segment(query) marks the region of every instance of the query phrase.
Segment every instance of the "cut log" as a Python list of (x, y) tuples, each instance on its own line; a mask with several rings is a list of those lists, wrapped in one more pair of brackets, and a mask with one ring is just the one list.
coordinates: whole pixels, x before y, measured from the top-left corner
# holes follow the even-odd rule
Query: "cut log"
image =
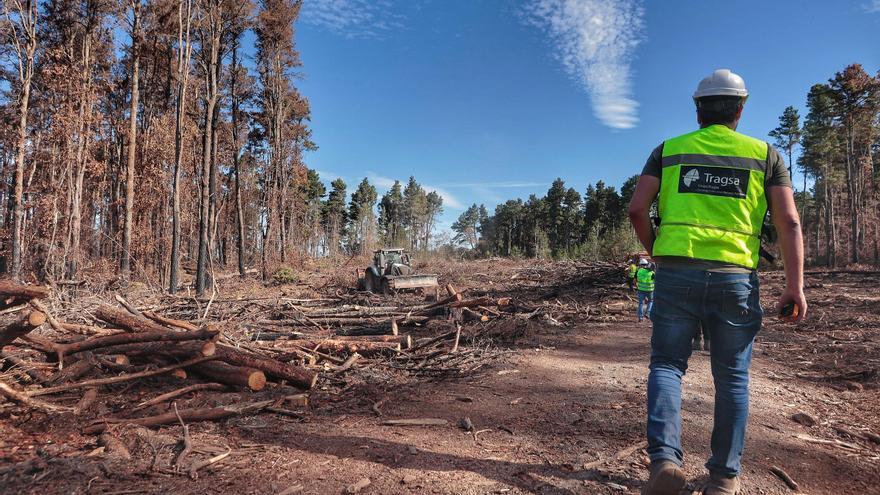
[(0, 296), (9, 297), (28, 300), (38, 298), (48, 298), (51, 292), (49, 288), (42, 286), (25, 285), (6, 279), (0, 280)]
[(222, 362), (212, 362), (208, 363), (202, 363), (189, 368), (196, 373), (216, 382), (241, 388), (246, 388), (256, 391), (262, 390), (265, 386), (266, 382), (266, 375), (261, 371), (256, 369), (230, 365)]
[(48, 388), (36, 390), (30, 393), (31, 396), (47, 395), (79, 388), (119, 383), (144, 378), (162, 375), (173, 371), (179, 369), (191, 366), (211, 360), (216, 358), (213, 356), (202, 356), (180, 363), (153, 370), (116, 376), (107, 378), (90, 380)]
[(217, 355), (221, 361), (233, 365), (256, 369), (261, 371), (273, 379), (285, 380), (296, 387), (308, 390), (315, 386), (318, 376), (316, 372), (302, 367), (289, 364), (276, 360), (250, 354), (238, 349), (223, 345), (217, 347)]
[(260, 411), (271, 405), (275, 401), (269, 400), (248, 404), (224, 406), (212, 408), (182, 410), (159, 415), (135, 419), (105, 418), (97, 420), (92, 424), (84, 428), (84, 434), (97, 434), (103, 432), (111, 424), (128, 423), (147, 427), (178, 423), (181, 420), (188, 423), (203, 421), (221, 420), (231, 417)]
[[(168, 358), (187, 359), (198, 356), (213, 356), (216, 352), (216, 344), (212, 342), (193, 341), (189, 342), (165, 342), (151, 342), (127, 344), (106, 347), (95, 349), (93, 352), (104, 355), (114, 355), (114, 361), (119, 362), (118, 355), (124, 358), (139, 357), (148, 357), (159, 356)], [(123, 362), (118, 364), (127, 364)]]
[(101, 320), (115, 325), (132, 332), (168, 332), (172, 330), (165, 326), (148, 319), (136, 316), (128, 312), (109, 305), (100, 305), (95, 312), (95, 316)]
[(167, 326), (176, 327), (184, 330), (195, 331), (199, 329), (198, 326), (189, 322), (181, 320), (169, 318), (149, 311), (143, 311), (142, 314), (148, 318), (160, 324)]
[(41, 325), (46, 322), (46, 314), (37, 310), (24, 310), (17, 314), (10, 315), (2, 320), (0, 324), (0, 348), (29, 333)]
[(155, 332), (126, 333), (95, 337), (81, 341), (68, 344), (55, 344), (59, 362), (62, 362), (65, 355), (71, 355), (79, 352), (113, 346), (151, 342), (177, 342), (199, 340), (213, 340), (219, 336), (219, 332), (215, 330), (204, 329), (188, 332), (174, 332), (166, 330)]

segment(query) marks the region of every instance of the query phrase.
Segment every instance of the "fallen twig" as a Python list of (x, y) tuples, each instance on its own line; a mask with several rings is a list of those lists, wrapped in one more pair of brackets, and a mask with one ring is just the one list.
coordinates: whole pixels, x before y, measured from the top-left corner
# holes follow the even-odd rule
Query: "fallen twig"
[(190, 467), (189, 474), (190, 478), (194, 480), (198, 478), (197, 471), (203, 468), (211, 465), (221, 461), (226, 458), (231, 454), (232, 450), (230, 447), (226, 452), (210, 458), (206, 460), (195, 463)]
[(30, 398), (27, 394), (17, 391), (5, 383), (0, 380), (0, 395), (20, 404), (48, 413), (72, 412), (71, 408), (64, 406), (59, 406)]
[(791, 489), (795, 491), (799, 491), (799, 486), (785, 471), (775, 465), (770, 468), (771, 473), (772, 473), (778, 477)]

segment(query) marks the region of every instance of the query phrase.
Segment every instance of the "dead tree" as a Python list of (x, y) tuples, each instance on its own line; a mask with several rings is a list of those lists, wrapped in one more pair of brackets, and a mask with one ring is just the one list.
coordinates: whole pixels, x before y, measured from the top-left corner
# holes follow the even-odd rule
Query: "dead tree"
[(13, 50), (16, 56), (19, 88), (18, 101), (18, 130), (16, 150), (12, 208), (11, 263), (10, 271), (15, 279), (19, 276), (21, 269), (24, 215), (23, 200), (24, 167), (27, 139), (28, 115), (31, 86), (34, 73), (34, 62), (37, 43), (38, 0), (5, 0), (2, 5), (11, 35)]
[(130, 0), (130, 6), (132, 13), (131, 36), (131, 62), (132, 66), (131, 79), (131, 90), (127, 158), (126, 173), (125, 202), (125, 214), (123, 232), (123, 241), (120, 264), (120, 273), (123, 278), (127, 278), (130, 274), (130, 254), (133, 216), (135, 161), (136, 157), (137, 119), (139, 100), (139, 46), (141, 11), (142, 5), (140, 0)]
[(171, 249), (169, 293), (176, 293), (179, 281), (180, 235), (180, 190), (181, 168), (183, 153), (183, 128), (185, 115), (186, 93), (192, 47), (190, 36), (190, 29), (193, 10), (193, 0), (180, 0), (178, 7), (178, 46), (177, 69), (177, 96), (175, 104), (176, 119), (175, 128), (175, 157), (172, 187), (172, 245)]

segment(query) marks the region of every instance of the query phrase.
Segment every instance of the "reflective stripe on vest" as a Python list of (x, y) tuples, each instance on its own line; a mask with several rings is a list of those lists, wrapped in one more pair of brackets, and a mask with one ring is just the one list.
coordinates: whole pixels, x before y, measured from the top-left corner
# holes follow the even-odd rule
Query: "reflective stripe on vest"
[(650, 292), (654, 292), (654, 272), (648, 269), (641, 268), (637, 272), (637, 288), (639, 291)]
[(764, 188), (768, 150), (768, 143), (738, 133), (723, 125), (712, 125), (694, 132), (665, 141), (663, 147), (661, 184), (658, 201), (658, 210), (661, 222), (653, 250), (654, 256), (676, 256), (725, 262), (755, 269), (758, 265), (761, 229), (767, 206)]

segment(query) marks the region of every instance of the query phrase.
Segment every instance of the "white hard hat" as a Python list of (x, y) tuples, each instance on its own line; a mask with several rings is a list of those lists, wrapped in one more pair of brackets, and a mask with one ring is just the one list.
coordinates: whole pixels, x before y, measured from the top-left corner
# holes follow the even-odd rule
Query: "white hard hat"
[(644, 259), (642, 259), (639, 261), (639, 265), (642, 266), (646, 266), (648, 265), (648, 261)]
[(743, 78), (727, 69), (717, 69), (709, 76), (702, 79), (693, 95), (694, 99), (710, 96), (728, 96), (747, 97), (748, 93)]

